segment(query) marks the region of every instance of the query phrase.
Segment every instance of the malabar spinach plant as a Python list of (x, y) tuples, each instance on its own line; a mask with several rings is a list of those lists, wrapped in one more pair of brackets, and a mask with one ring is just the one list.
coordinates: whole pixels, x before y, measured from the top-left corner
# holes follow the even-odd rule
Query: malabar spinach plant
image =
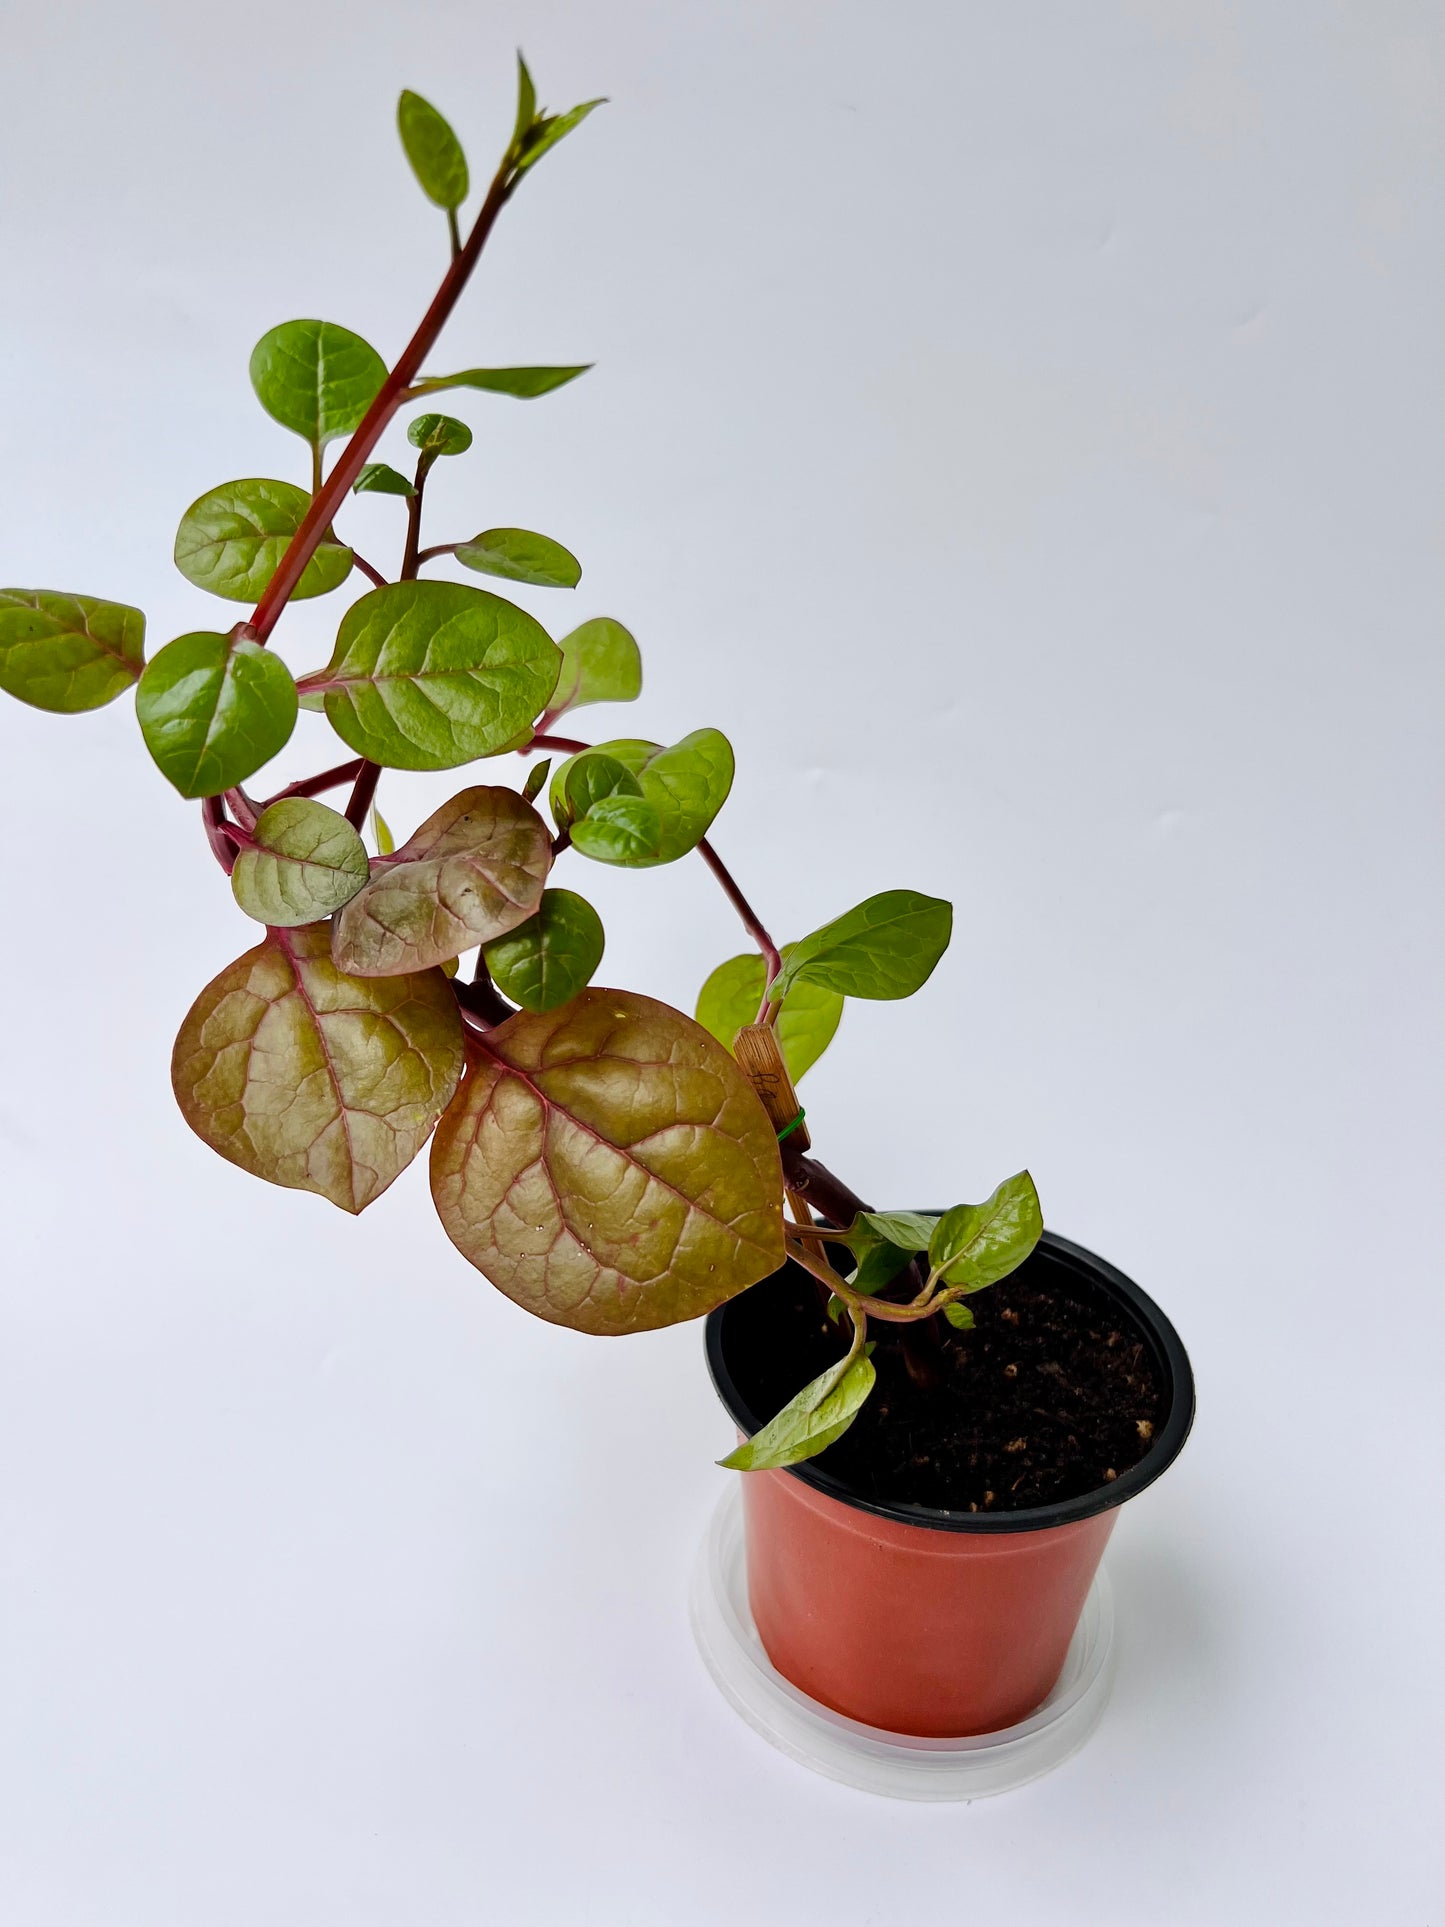
[[(428, 475), (470, 450), (471, 430), (435, 407), (448, 390), (537, 399), (586, 373), (584, 365), (428, 370), (428, 360), (502, 212), (544, 157), (600, 104), (546, 114), (521, 61), (516, 124), (501, 163), (463, 235), (471, 175), (458, 138), (434, 107), (410, 91), (398, 103), (400, 140), (422, 190), (444, 215), (451, 261), (414, 334), (392, 364), (348, 328), (316, 319), (283, 321), (254, 347), (249, 375), (261, 407), (305, 446), (307, 483), (253, 477), (218, 484), (184, 511), (174, 545), (175, 565), (199, 590), (252, 608), (233, 628), (193, 630), (146, 657), (141, 612), (97, 597), (44, 590), (0, 591), (0, 687), (44, 711), (90, 711), (134, 687), (140, 732), (156, 765), (182, 797), (199, 801), (206, 837), (241, 909), (265, 935), (200, 992), (173, 1050), (173, 1086), (185, 1120), (214, 1149), (249, 1173), (360, 1213), (431, 1140), (431, 1192), (448, 1237), (493, 1284), (535, 1315), (594, 1334), (625, 1334), (700, 1316), (793, 1258), (812, 1275), (840, 1328), (838, 1361), (723, 1463), (748, 1470), (790, 1464), (819, 1452), (847, 1428), (874, 1384), (870, 1324), (892, 1336), (938, 1316), (967, 1328), (967, 1297), (1021, 1264), (1041, 1233), (1038, 1200), (1027, 1172), (938, 1217), (871, 1211), (814, 1157), (793, 1086), (831, 1041), (847, 998), (901, 999), (924, 985), (951, 937), (951, 906), (908, 888), (878, 893), (788, 946), (776, 944), (707, 837), (733, 781), (733, 750), (721, 731), (704, 726), (669, 746), (634, 737), (591, 744), (558, 732), (559, 719), (587, 705), (635, 700), (642, 686), (638, 645), (620, 621), (594, 616), (556, 641), (534, 616), (496, 591), (423, 573), (438, 562), (505, 583), (570, 592), (582, 569), (559, 540), (510, 525), (443, 542), (423, 539)], [(584, 895), (550, 881), (561, 857), (644, 870), (695, 853), (709, 866), (756, 948), (711, 973), (692, 1018), (638, 992), (595, 987), (604, 929)], [(397, 846), (375, 805), (382, 770), (438, 771), (511, 755), (538, 757), (519, 789), (494, 780), (463, 788)], [(370, 586), (342, 614), (330, 661), (296, 678), (270, 644), (290, 601), (334, 593), (361, 575)], [(247, 785), (289, 743), (301, 708), (322, 711), (349, 758), (264, 796)], [(389, 579), (337, 532), (349, 494), (366, 491), (396, 498), (399, 560)], [(400, 410), (415, 457), (406, 472), (370, 458)]]

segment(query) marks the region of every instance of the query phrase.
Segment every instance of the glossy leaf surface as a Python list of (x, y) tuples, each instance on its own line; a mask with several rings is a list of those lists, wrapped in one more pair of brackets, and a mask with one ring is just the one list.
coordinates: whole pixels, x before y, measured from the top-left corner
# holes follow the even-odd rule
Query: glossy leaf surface
[(553, 691), (561, 659), (555, 645), (532, 617), (508, 601), (463, 584), (408, 581), (370, 592), (346, 611), (330, 667), (307, 683), (324, 691), (326, 713), (336, 731), (353, 750), (385, 766), (438, 771), (502, 751), (525, 737)]
[(311, 798), (285, 798), (264, 809), (255, 825), (253, 845), (240, 850), (231, 874), (232, 891), (240, 908), (257, 922), (276, 927), (293, 927), (327, 918), (366, 885), (369, 873), (368, 858), (359, 834), (341, 813)]
[(343, 976), (331, 959), (327, 926), (317, 924), (270, 935), (207, 985), (184, 1021), (173, 1050), (172, 1082), (180, 1108), (194, 1131), (222, 1156), (268, 1182), (316, 1192), (348, 1212), (359, 1212), (386, 1188), (422, 1147), (458, 1083), (465, 1059), (461, 1025), (452, 992), (440, 971), (362, 982)]
[(572, 829), (572, 844), (579, 852), (596, 860), (627, 867), (643, 866), (654, 860), (663, 835), (661, 822), (652, 804), (642, 797), (618, 795), (601, 799)]
[(525, 399), (536, 398), (567, 384), (589, 370), (594, 364), (468, 369), (451, 375), (425, 377), (417, 381), (409, 392), (415, 396), (461, 387)]
[(558, 642), (564, 662), (550, 706), (554, 715), (594, 703), (632, 701), (640, 695), (642, 686), (641, 656), (634, 638), (621, 623), (606, 617), (588, 620)]
[[(730, 1051), (738, 1030), (757, 1021), (765, 990), (766, 967), (762, 956), (749, 952), (719, 965), (709, 976), (700, 990), (695, 1013), (698, 1021)], [(823, 1053), (836, 1033), (843, 1009), (844, 997), (824, 987), (806, 982), (795, 984), (784, 1000), (775, 1027), (789, 1075), (796, 1083)]]
[(333, 953), (339, 967), (364, 978), (431, 967), (517, 927), (536, 912), (551, 863), (551, 840), (544, 822), (514, 789), (475, 786), (459, 793), (427, 819), (334, 919)]
[(895, 999), (911, 995), (927, 980), (950, 940), (953, 910), (948, 902), (901, 889), (874, 896), (796, 944), (769, 994), (777, 1000), (798, 980), (819, 983), (849, 996), (870, 999)]
[(210, 631), (187, 634), (166, 645), (145, 669), (137, 689), (137, 714), (145, 741), (157, 765), (185, 798), (214, 796), (244, 781), (279, 752), (290, 738), (297, 715), (297, 689), (285, 664), (269, 650)]
[(366, 340), (337, 324), (316, 320), (297, 320), (281, 324), (262, 337), (252, 352), (249, 377), (261, 405), (272, 418), (317, 447), (355, 431), (386, 378), (386, 364)]
[(373, 492), (409, 497), (415, 493), (414, 483), (394, 468), (384, 463), (366, 463), (351, 489), (353, 494)]
[(486, 966), (499, 990), (526, 1011), (543, 1012), (558, 1008), (580, 992), (594, 976), (604, 954), (605, 936), (600, 917), (590, 903), (570, 890), (550, 889), (544, 891), (537, 913), (506, 935), (484, 946)]
[(873, 1388), (876, 1374), (870, 1358), (862, 1353), (843, 1360), (814, 1380), (749, 1440), (719, 1462), (723, 1467), (743, 1471), (758, 1471), (790, 1466), (817, 1455), (846, 1431)]
[(32, 706), (54, 713), (78, 713), (106, 705), (141, 676), (146, 619), (138, 609), (100, 599), (46, 590), (0, 589), (0, 689)]
[(1026, 1170), (1004, 1181), (983, 1205), (957, 1205), (937, 1220), (928, 1248), (929, 1263), (947, 1285), (977, 1291), (1012, 1273), (1030, 1254), (1044, 1231), (1040, 1202), (1031, 1175)]
[(455, 559), (472, 570), (536, 586), (575, 587), (581, 576), (580, 562), (558, 542), (534, 532), (515, 528), (496, 528), (482, 532), (470, 542), (457, 547)]
[(455, 1244), (499, 1289), (538, 1316), (588, 1332), (612, 1334), (650, 1329), (699, 1316), (776, 1269), (783, 1260), (781, 1166), (776, 1141), (761, 1103), (732, 1059), (703, 1029), (667, 1006), (634, 993), (588, 988), (556, 1012), (513, 1016), (479, 1041), (470, 1074), (439, 1127), (431, 1159), (433, 1192), (443, 1224)]
[(439, 413), (428, 413), (414, 419), (408, 426), (408, 439), (412, 446), (432, 458), (461, 456), (471, 447), (473, 438), (471, 429), (458, 419)]
[(400, 95), (397, 111), (398, 132), (407, 158), (422, 189), (435, 204), (446, 209), (457, 209), (466, 198), (470, 184), (467, 163), (459, 140), (445, 118), (421, 96), (407, 89)]
[[(177, 532), (174, 547), (175, 565), (191, 583), (225, 599), (253, 603), (259, 600), (308, 510), (311, 498), (302, 489), (286, 482), (257, 478), (231, 482), (209, 491), (188, 507)], [(292, 595), (297, 600), (326, 593), (341, 585), (352, 569), (352, 551), (333, 539), (322, 540)]]
[[(643, 798), (656, 813), (661, 831), (655, 844), (647, 854), (605, 855), (599, 859), (639, 868), (672, 861), (692, 850), (705, 834), (729, 793), (734, 771), (733, 753), (727, 738), (714, 728), (695, 731), (670, 748), (632, 739), (603, 743), (573, 759), (579, 763), (592, 756), (603, 756), (620, 765), (636, 779)], [(569, 779), (571, 765), (566, 763), (552, 780), (553, 813)], [(579, 821), (572, 830), (574, 845), (588, 855), (599, 854), (588, 846)]]

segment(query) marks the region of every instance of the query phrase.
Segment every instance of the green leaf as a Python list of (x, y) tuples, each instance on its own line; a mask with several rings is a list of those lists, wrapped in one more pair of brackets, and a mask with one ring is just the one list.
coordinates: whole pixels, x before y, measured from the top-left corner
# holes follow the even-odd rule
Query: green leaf
[[(639, 868), (672, 861), (692, 850), (708, 829), (730, 791), (734, 768), (733, 754), (727, 738), (715, 729), (702, 729), (667, 748), (639, 740), (620, 740), (601, 744), (577, 757), (602, 755), (634, 775), (643, 798), (656, 811), (661, 833), (648, 854), (604, 856), (600, 859)], [(569, 762), (553, 777), (551, 794), (554, 817), (558, 812), (558, 799), (568, 779)], [(573, 825), (573, 843), (587, 854), (596, 854), (577, 833), (579, 825)]]
[(529, 771), (523, 787), (522, 793), (527, 803), (534, 803), (545, 784), (551, 765), (551, 758), (544, 758), (540, 763), (533, 766)]
[(896, 1278), (911, 1263), (911, 1253), (881, 1238), (857, 1253), (858, 1263), (850, 1281), (855, 1290), (871, 1297)]
[(1013, 1272), (1031, 1254), (1043, 1231), (1041, 1207), (1032, 1178), (1026, 1170), (1004, 1181), (983, 1205), (957, 1205), (937, 1220), (928, 1249), (930, 1267), (950, 1286), (962, 1286), (971, 1292), (984, 1288)]
[(624, 765), (605, 753), (590, 750), (574, 755), (561, 766), (553, 780), (548, 802), (559, 831), (568, 829), (601, 800), (617, 795), (642, 798), (641, 783)]
[(495, 369), (475, 368), (444, 376), (422, 377), (407, 392), (413, 398), (457, 387), (462, 387), (527, 399), (539, 397), (565, 385), (589, 370), (594, 364), (499, 368)]
[(140, 677), (143, 667), (144, 615), (136, 609), (110, 601), (47, 590), (0, 589), (0, 689), (30, 705), (54, 713), (76, 713), (104, 706)]
[(458, 419), (437, 413), (429, 413), (418, 417), (408, 425), (408, 439), (412, 446), (433, 459), (443, 456), (460, 456), (471, 447), (473, 438), (471, 429)]
[(743, 1471), (760, 1471), (790, 1466), (817, 1455), (846, 1431), (873, 1388), (876, 1374), (870, 1358), (861, 1353), (845, 1358), (815, 1379), (749, 1440), (719, 1462), (723, 1467)]
[(414, 484), (407, 477), (385, 463), (366, 463), (352, 487), (352, 493), (377, 492), (408, 497), (415, 493)]
[(468, 168), (460, 142), (444, 117), (421, 96), (406, 89), (399, 97), (397, 113), (398, 131), (407, 158), (418, 181), (428, 198), (444, 209), (456, 210), (466, 199), (469, 187)]
[(261, 813), (254, 830), (254, 844), (239, 851), (231, 876), (232, 891), (241, 910), (257, 921), (272, 927), (293, 927), (323, 919), (342, 906), (366, 884), (369, 874), (367, 855), (359, 834), (341, 813), (312, 799), (295, 797), (277, 801)]
[(848, 1245), (858, 1263), (851, 1281), (855, 1289), (868, 1295), (873, 1295), (900, 1274), (916, 1254), (926, 1251), (936, 1218), (910, 1212), (882, 1213), (861, 1212), (852, 1227), (838, 1234), (838, 1241)]
[(847, 1241), (852, 1242), (855, 1236), (884, 1241), (911, 1254), (927, 1251), (938, 1220), (938, 1216), (911, 1212), (894, 1212), (890, 1213), (864, 1212), (859, 1215), (854, 1228), (847, 1236)]
[(597, 912), (584, 898), (564, 889), (547, 889), (536, 914), (509, 934), (485, 944), (484, 955), (488, 970), (500, 990), (527, 1011), (542, 1012), (562, 1006), (587, 985), (602, 960), (605, 942), (603, 927)]
[(341, 910), (334, 921), (333, 955), (339, 968), (363, 978), (426, 969), (511, 930), (535, 914), (551, 862), (551, 840), (544, 822), (514, 789), (480, 786), (461, 791), (430, 816)]
[(943, 1315), (954, 1328), (962, 1330), (972, 1329), (975, 1324), (974, 1313), (965, 1305), (955, 1302), (948, 1302), (943, 1307)]
[(524, 59), (519, 49), (517, 58), (518, 64), (518, 100), (514, 131), (510, 152), (514, 155), (519, 152), (523, 141), (536, 116), (537, 100), (534, 82)]
[(576, 558), (558, 542), (534, 532), (513, 528), (497, 528), (484, 531), (470, 542), (456, 547), (456, 559), (472, 570), (536, 586), (575, 587), (582, 570)]
[(605, 103), (605, 96), (581, 104), (560, 115), (533, 121), (531, 129), (523, 138), (520, 154), (515, 164), (517, 172), (521, 173), (535, 164), (541, 157), (570, 133), (598, 106)]
[(589, 620), (562, 638), (558, 645), (562, 652), (563, 666), (549, 709), (555, 715), (594, 703), (632, 701), (640, 695), (642, 684), (641, 656), (633, 636), (618, 622), (606, 617)]
[(949, 903), (911, 891), (899, 890), (876, 895), (799, 942), (769, 992), (776, 1001), (798, 980), (817, 982), (849, 996), (870, 999), (897, 999), (913, 994), (929, 977), (951, 936), (952, 910)]
[(274, 654), (250, 641), (210, 632), (189, 633), (166, 645), (146, 667), (137, 688), (137, 714), (146, 744), (159, 768), (183, 796), (194, 799), (216, 795), (244, 781), (282, 749), (291, 735), (297, 715), (297, 691), (287, 666)]
[[(712, 971), (699, 993), (695, 1014), (698, 1021), (730, 1051), (739, 1029), (756, 1022), (765, 990), (766, 968), (763, 958), (753, 952), (729, 960)], [(837, 993), (820, 986), (804, 983), (796, 985), (783, 1003), (775, 1028), (790, 1077), (796, 1083), (824, 1052), (837, 1030), (845, 1000)]]
[(327, 925), (273, 931), (204, 989), (181, 1026), (172, 1057), (172, 1080), (178, 1103), (190, 1127), (222, 1156), (268, 1182), (315, 1192), (356, 1214), (382, 1192), (421, 1149), (460, 1080), (465, 1055), (461, 1024), (452, 992), (440, 971), (363, 982), (347, 978), (332, 963)]
[[(195, 585), (228, 600), (252, 603), (259, 601), (309, 508), (311, 497), (293, 484), (269, 479), (246, 479), (221, 485), (200, 497), (187, 509), (175, 537), (174, 560), (181, 573)], [(352, 551), (329, 536), (323, 540), (300, 578), (293, 600), (329, 593), (345, 580), (352, 569)]]
[(281, 324), (260, 338), (250, 358), (250, 379), (261, 405), (273, 418), (317, 448), (356, 430), (386, 378), (386, 365), (372, 347), (359, 336), (335, 324), (316, 320), (297, 320)]
[(438, 1129), (431, 1160), (433, 1194), (445, 1231), (465, 1256), (508, 1296), (543, 1318), (587, 1332), (613, 1334), (650, 1329), (700, 1316), (778, 1268), (783, 1261), (782, 1174), (776, 1139), (760, 1102), (734, 1061), (704, 1030), (665, 1005), (636, 994), (589, 987), (556, 1012), (518, 1014), (476, 1040), (473, 1067)]
[(579, 852), (596, 860), (626, 866), (644, 865), (654, 858), (662, 837), (662, 826), (656, 811), (645, 798), (617, 795), (600, 799), (572, 828), (572, 844)]
[(345, 613), (329, 668), (305, 680), (307, 687), (324, 691), (327, 717), (352, 750), (388, 767), (436, 771), (500, 752), (527, 735), (555, 686), (562, 658), (537, 621), (511, 602), (462, 584), (406, 581), (365, 594)]
[(394, 836), (386, 820), (373, 803), (370, 813), (372, 832), (378, 855), (385, 856), (392, 854), (395, 849)]

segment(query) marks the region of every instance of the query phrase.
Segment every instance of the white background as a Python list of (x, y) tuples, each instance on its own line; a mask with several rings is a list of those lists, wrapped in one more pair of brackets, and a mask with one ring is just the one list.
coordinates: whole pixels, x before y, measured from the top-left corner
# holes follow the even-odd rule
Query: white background
[[(0, 707), (4, 1256), (0, 1399), (0, 1917), (21, 1927), (842, 1927), (983, 1920), (1033, 1927), (1441, 1922), (1439, 1692), (1440, 671), (1441, 318), (1436, 10), (1418, 0), (1096, 0), (1096, 4), (267, 0), (232, 9), (148, 0), (11, 0), (4, 13), (2, 577), (137, 602), (153, 640), (232, 619), (171, 569), (174, 523), (203, 489), (240, 474), (305, 478), (305, 451), (256, 407), (245, 374), (252, 341), (293, 314), (336, 318), (395, 355), (444, 265), (444, 226), (406, 174), (391, 122), (400, 85), (436, 99), (485, 171), (510, 129), (513, 46), (524, 43), (548, 103), (613, 97), (519, 194), (433, 366), (595, 358), (596, 372), (544, 402), (458, 397), (480, 452), (436, 477), (434, 540), (504, 521), (553, 532), (584, 560), (577, 595), (521, 594), (554, 631), (606, 611), (635, 628), (648, 664), (644, 703), (584, 721), (668, 739), (707, 722), (732, 736), (740, 774), (715, 840), (784, 938), (883, 887), (922, 886), (957, 902), (953, 951), (913, 1003), (856, 1007), (805, 1095), (825, 1158), (880, 1204), (974, 1197), (1027, 1161), (1055, 1227), (1108, 1254), (1169, 1308), (1196, 1360), (1201, 1415), (1185, 1457), (1123, 1516), (1111, 1555), (1123, 1641), (1116, 1698), (1089, 1748), (1046, 1783), (965, 1809), (884, 1804), (808, 1776), (742, 1728), (699, 1667), (685, 1623), (685, 1581), (730, 1442), (690, 1328), (606, 1343), (535, 1324), (470, 1271), (436, 1225), (419, 1165), (360, 1221), (244, 1178), (188, 1135), (166, 1084), (170, 1038), (197, 989), (251, 941), (198, 828), (144, 756), (127, 701), (80, 719)], [(743, 940), (699, 862), (634, 876), (572, 861), (609, 926), (604, 978), (681, 1001)], [(322, 662), (344, 596), (293, 611), (279, 640), (295, 670)], [(398, 544), (398, 505), (373, 497), (342, 526), (383, 564)], [(405, 830), (455, 783), (388, 777), (384, 807)], [(322, 721), (305, 716), (282, 775), (328, 760)]]

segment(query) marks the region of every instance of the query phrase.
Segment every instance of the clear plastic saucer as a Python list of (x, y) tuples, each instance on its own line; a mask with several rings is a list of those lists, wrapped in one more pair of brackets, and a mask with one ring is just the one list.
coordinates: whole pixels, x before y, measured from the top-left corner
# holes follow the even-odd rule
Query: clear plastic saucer
[(1113, 1680), (1114, 1615), (1111, 1588), (1101, 1567), (1092, 1586), (1059, 1681), (1046, 1701), (1027, 1719), (1001, 1731), (956, 1739), (916, 1738), (884, 1731), (844, 1717), (810, 1698), (775, 1671), (756, 1632), (748, 1606), (741, 1496), (734, 1484), (718, 1506), (699, 1551), (692, 1582), (689, 1614), (698, 1651), (720, 1690), (745, 1721), (774, 1746), (813, 1771), (867, 1792), (911, 1800), (966, 1801), (1015, 1789), (1053, 1770), (1083, 1745), (1101, 1719)]

